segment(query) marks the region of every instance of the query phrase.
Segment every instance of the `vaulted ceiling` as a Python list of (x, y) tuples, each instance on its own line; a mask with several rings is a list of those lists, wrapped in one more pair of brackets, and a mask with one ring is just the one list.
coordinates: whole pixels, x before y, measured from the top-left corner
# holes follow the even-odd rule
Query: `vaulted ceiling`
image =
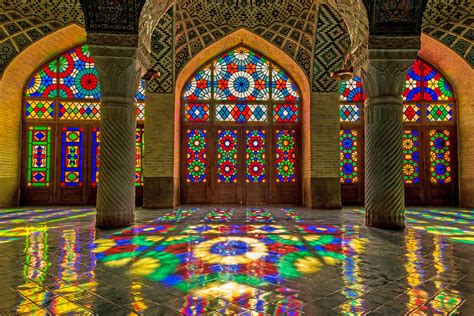
[[(313, 82), (313, 91), (332, 89), (331, 84), (322, 80), (324, 73), (337, 66), (334, 61), (341, 58), (348, 46), (348, 39), (344, 24), (337, 11), (328, 6), (317, 5), (311, 0), (294, 1), (290, 0), (273, 1), (255, 0), (228, 1), (196, 0), (178, 0), (173, 10), (168, 11), (160, 21), (152, 37), (153, 55), (153, 67), (162, 71), (162, 77), (157, 81), (150, 84), (149, 88), (156, 92), (172, 92), (174, 74), (180, 71), (193, 56), (210, 44), (239, 28), (245, 28), (259, 35), (279, 47), (295, 60)], [(38, 1), (4, 0), (0, 3), (0, 75), (17, 54), (39, 39), (71, 23), (84, 25), (84, 15), (78, 0), (52, 0)], [(438, 40), (455, 51), (474, 67), (474, 3), (470, 0), (448, 1), (429, 0), (424, 13), (422, 31), (428, 35)]]

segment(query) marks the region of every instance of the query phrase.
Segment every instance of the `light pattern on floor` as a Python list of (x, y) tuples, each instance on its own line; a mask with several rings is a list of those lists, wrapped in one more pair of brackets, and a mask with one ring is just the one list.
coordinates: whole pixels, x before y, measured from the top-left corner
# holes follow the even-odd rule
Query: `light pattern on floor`
[(275, 221), (275, 219), (270, 211), (265, 209), (247, 209), (246, 212), (246, 222), (249, 223), (270, 223)]
[[(474, 285), (472, 261), (474, 248), (465, 240), (474, 229), (473, 212), (465, 210), (411, 210), (407, 212), (408, 227), (404, 233), (369, 229), (363, 225), (363, 215), (352, 210), (319, 213), (304, 209), (264, 209), (274, 222), (248, 223), (245, 209), (235, 209), (229, 223), (224, 216), (216, 222), (203, 223), (214, 208), (202, 208), (191, 211), (142, 211), (137, 214), (137, 225), (116, 231), (97, 231), (94, 226), (94, 215), (90, 209), (76, 209), (54, 210), (65, 217), (41, 216), (53, 214), (53, 210), (25, 210), (23, 214), (9, 210), (0, 212), (0, 231), (11, 240), (0, 245), (0, 285), (0, 313), (48, 314), (131, 314), (138, 313), (176, 315), (221, 314), (266, 315), (307, 315), (332, 314), (354, 315), (373, 311), (379, 314), (472, 314)], [(25, 219), (16, 224), (8, 219)]]
[(235, 209), (231, 208), (217, 208), (208, 213), (210, 214), (208, 214), (203, 220), (205, 222), (230, 222), (235, 211)]

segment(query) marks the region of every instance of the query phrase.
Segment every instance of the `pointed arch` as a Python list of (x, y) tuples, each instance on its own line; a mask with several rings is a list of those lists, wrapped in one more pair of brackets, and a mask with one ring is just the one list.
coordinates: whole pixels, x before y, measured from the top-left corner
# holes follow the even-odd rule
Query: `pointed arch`
[(22, 100), (24, 84), (30, 77), (38, 66), (46, 62), (54, 56), (63, 51), (71, 47), (84, 42), (86, 37), (85, 29), (75, 24), (71, 24), (46, 36), (40, 40), (37, 41), (23, 51), (9, 64), (0, 80), (0, 94), (2, 101), (0, 104), (0, 115), (4, 118), (9, 118), (4, 120), (0, 134), (3, 146), (0, 149), (0, 187), (2, 187), (0, 194), (0, 207), (7, 206), (14, 206), (18, 204), (20, 165), (21, 124), (22, 120)]
[[(239, 29), (209, 46), (196, 55), (183, 69), (177, 76), (175, 90), (175, 126), (174, 141), (175, 145), (174, 166), (174, 175), (175, 179), (179, 179), (180, 171), (179, 167), (180, 155), (180, 140), (181, 130), (180, 109), (182, 92), (189, 78), (203, 67), (215, 56), (223, 55), (234, 48), (239, 45), (245, 46), (270, 59), (277, 62), (279, 67), (291, 77), (298, 88), (301, 96), (302, 130), (302, 180), (303, 193), (311, 188), (309, 187), (310, 175), (310, 117), (309, 113), (310, 109), (310, 86), (309, 81), (304, 72), (293, 59), (280, 49), (264, 39), (253, 33), (245, 29)], [(310, 201), (304, 201), (306, 205)], [(303, 198), (308, 195), (302, 194)]]

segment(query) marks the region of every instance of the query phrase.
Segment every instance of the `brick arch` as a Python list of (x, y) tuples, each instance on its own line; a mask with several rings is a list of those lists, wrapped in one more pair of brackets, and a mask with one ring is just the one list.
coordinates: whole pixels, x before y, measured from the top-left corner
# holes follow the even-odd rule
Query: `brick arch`
[(176, 78), (175, 89), (175, 121), (174, 142), (175, 146), (174, 163), (174, 175), (175, 179), (179, 179), (180, 145), (180, 129), (181, 93), (189, 79), (194, 73), (200, 69), (212, 58), (226, 53), (237, 45), (242, 45), (254, 50), (260, 54), (267, 57), (277, 63), (279, 67), (289, 75), (293, 79), (301, 94), (302, 102), (302, 129), (303, 155), (302, 160), (303, 182), (303, 195), (305, 204), (309, 205), (310, 201), (307, 201), (305, 192), (309, 192), (310, 188), (310, 114), (310, 107), (311, 89), (309, 81), (304, 72), (293, 59), (277, 47), (264, 39), (245, 29), (239, 29), (207, 47), (190, 60)]
[(468, 63), (458, 54), (440, 42), (427, 35), (422, 34), (421, 39), (421, 48), (419, 55), (443, 73), (453, 86), (458, 110), (458, 145), (460, 205), (464, 207), (474, 207), (474, 147), (471, 142), (474, 137), (474, 91), (471, 86), (474, 81), (474, 73)]
[(0, 94), (2, 101), (0, 104), (0, 115), (3, 119), (2, 128), (0, 131), (0, 136), (3, 146), (0, 147), (0, 188), (0, 207), (9, 206), (14, 206), (18, 204), (18, 193), (19, 189), (21, 146), (22, 98), (25, 85), (32, 75), (35, 70), (54, 56), (71, 47), (79, 44), (85, 42), (86, 34), (83, 28), (75, 24), (73, 24), (58, 30), (37, 41), (17, 55), (15, 59), (6, 68), (0, 81)]

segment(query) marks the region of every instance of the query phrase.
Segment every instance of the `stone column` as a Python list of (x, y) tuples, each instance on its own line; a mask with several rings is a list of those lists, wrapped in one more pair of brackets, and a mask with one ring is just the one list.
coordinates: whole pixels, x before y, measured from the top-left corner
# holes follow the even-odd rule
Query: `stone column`
[(405, 227), (405, 212), (404, 189), (402, 170), (402, 136), (403, 132), (402, 115), (402, 99), (401, 94), (405, 81), (407, 71), (416, 58), (420, 45), (419, 37), (390, 37), (374, 36), (369, 39), (369, 63), (362, 69), (362, 78), (367, 97), (365, 104), (365, 193), (366, 225), (380, 228), (393, 229), (401, 229)]
[(101, 100), (101, 122), (100, 127), (101, 139), (99, 177), (97, 197), (97, 204), (96, 227), (124, 227), (134, 223), (135, 205), (135, 137), (136, 119), (134, 98), (136, 93), (140, 78), (143, 73), (139, 56), (137, 35), (117, 35), (93, 33), (88, 35), (89, 46), (98, 72), (102, 95)]

